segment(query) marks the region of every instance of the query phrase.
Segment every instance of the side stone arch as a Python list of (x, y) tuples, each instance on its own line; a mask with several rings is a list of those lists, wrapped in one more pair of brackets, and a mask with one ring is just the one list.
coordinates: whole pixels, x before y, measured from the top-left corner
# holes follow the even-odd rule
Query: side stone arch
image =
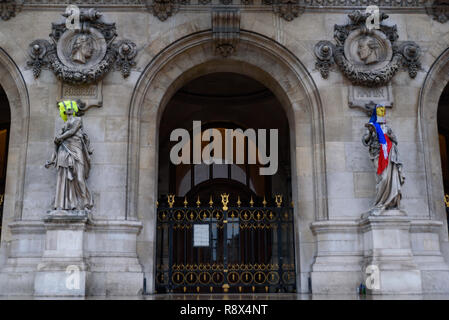
[[(424, 81), (424, 83), (420, 91), (418, 110), (419, 130), (420, 140), (422, 144), (422, 151), (424, 156), (424, 160), (426, 175), (426, 180), (428, 199), (428, 204), (430, 215), (430, 219), (442, 221), (443, 225), (440, 232), (440, 239), (448, 244), (448, 232), (446, 214), (445, 209), (443, 204), (444, 194), (441, 163), (438, 136), (437, 115), (439, 99), (443, 91), (449, 82), (449, 47), (440, 54), (431, 66)], [(449, 252), (449, 245), (446, 245), (446, 251)]]
[(239, 47), (235, 55), (227, 58), (222, 58), (214, 55), (211, 31), (203, 31), (181, 39), (161, 51), (146, 67), (136, 85), (131, 101), (129, 117), (128, 169), (127, 182), (127, 219), (142, 221), (144, 228), (138, 239), (138, 254), (145, 271), (149, 292), (154, 291), (154, 269), (156, 220), (155, 216), (157, 192), (158, 166), (158, 135), (160, 120), (166, 105), (179, 88), (195, 78), (211, 73), (220, 72), (233, 72), (249, 76), (262, 83), (275, 94), (283, 106), (289, 120), (291, 149), (292, 193), (295, 210), (295, 234), (298, 290), (304, 292), (308, 291), (307, 280), (313, 261), (315, 242), (309, 226), (313, 221), (328, 219), (327, 208), (323, 112), (319, 95), (315, 84), (307, 70), (293, 54), (274, 41), (260, 35), (246, 31), (241, 31)]
[(0, 47), (0, 85), (4, 90), (8, 99), (11, 115), (10, 138), (9, 144), (5, 198), (3, 216), (3, 222), (2, 245), (11, 238), (10, 231), (7, 227), (9, 223), (15, 220), (20, 220), (22, 211), (25, 175), (25, 171), (27, 148), (30, 108), (27, 87), (20, 71), (16, 64), (4, 49)]

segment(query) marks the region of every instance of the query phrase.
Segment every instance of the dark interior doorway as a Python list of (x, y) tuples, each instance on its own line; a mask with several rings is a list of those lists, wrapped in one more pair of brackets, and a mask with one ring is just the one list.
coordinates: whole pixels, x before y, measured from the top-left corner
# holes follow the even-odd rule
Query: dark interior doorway
[[(159, 133), (158, 217), (157, 236), (157, 265), (156, 286), (158, 292), (194, 292), (198, 293), (247, 292), (292, 292), (296, 289), (295, 278), (293, 211), (291, 207), (291, 180), (289, 126), (284, 109), (274, 94), (261, 83), (251, 78), (236, 73), (213, 73), (193, 80), (178, 91), (167, 105), (161, 119)], [(245, 151), (245, 164), (236, 164), (235, 160), (217, 164), (193, 164), (193, 145), (188, 146), (191, 151), (189, 164), (173, 164), (170, 160), (170, 151), (177, 141), (170, 142), (170, 135), (173, 130), (179, 128), (187, 130), (193, 139), (193, 121), (201, 121), (202, 132), (216, 128), (224, 138), (226, 129), (255, 129), (278, 129), (278, 171), (273, 175), (260, 175), (261, 163), (248, 164), (248, 151)], [(245, 150), (251, 142), (245, 138)], [(225, 206), (223, 195), (229, 196)], [(202, 149), (210, 142), (202, 142)], [(202, 236), (201, 241), (197, 241), (197, 234)], [(258, 140), (255, 148), (259, 148)]]
[(1, 236), (3, 216), (3, 210), (5, 197), (6, 177), (7, 164), (8, 152), (8, 148), (10, 129), (10, 124), (11, 120), (9, 103), (6, 94), (0, 85), (0, 236)]
[(439, 138), (441, 160), (445, 200), (446, 211), (449, 219), (449, 83), (444, 90), (440, 98), (438, 107), (437, 118)]

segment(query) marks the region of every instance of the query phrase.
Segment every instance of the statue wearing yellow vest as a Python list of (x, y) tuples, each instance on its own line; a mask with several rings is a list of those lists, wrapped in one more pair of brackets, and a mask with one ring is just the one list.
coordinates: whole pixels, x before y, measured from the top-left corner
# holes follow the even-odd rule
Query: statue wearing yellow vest
[(83, 126), (82, 119), (76, 115), (79, 111), (76, 101), (63, 101), (58, 104), (61, 117), (65, 123), (60, 134), (54, 138), (55, 150), (50, 161), (46, 161), (45, 168), (52, 166), (57, 167), (57, 181), (54, 205), (54, 210), (88, 210), (92, 208), (93, 204), (93, 200), (87, 185), (86, 181), (89, 175), (92, 150), (88, 136), (83, 131)]

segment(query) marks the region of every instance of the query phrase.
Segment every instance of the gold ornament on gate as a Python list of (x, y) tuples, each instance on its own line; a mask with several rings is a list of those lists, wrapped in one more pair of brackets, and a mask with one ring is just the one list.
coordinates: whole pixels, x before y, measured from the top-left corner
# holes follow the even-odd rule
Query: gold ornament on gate
[(229, 194), (224, 193), (222, 194), (221, 195), (223, 207), (223, 210), (226, 211), (228, 210), (227, 204), (229, 203)]
[(275, 196), (275, 201), (278, 208), (281, 207), (282, 203), (282, 197), (283, 199), (282, 195), (278, 194), (276, 195)]
[(169, 208), (173, 208), (173, 207), (175, 200), (175, 195), (173, 194), (169, 194), (168, 196), (168, 200)]

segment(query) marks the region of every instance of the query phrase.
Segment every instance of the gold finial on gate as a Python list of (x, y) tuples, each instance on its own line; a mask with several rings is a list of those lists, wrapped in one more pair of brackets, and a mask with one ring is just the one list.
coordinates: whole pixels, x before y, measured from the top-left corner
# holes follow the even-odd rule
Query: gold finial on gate
[(199, 206), (200, 208), (201, 202), (200, 201), (199, 194), (196, 202), (198, 208)]
[(173, 208), (173, 207), (175, 200), (175, 195), (173, 194), (169, 194), (168, 196), (168, 200), (169, 208)]
[(264, 194), (264, 198), (262, 204), (263, 202), (263, 207), (266, 207), (267, 203), (265, 196)]
[(158, 209), (159, 203), (156, 199), (156, 206)]
[(448, 207), (449, 209), (449, 195), (447, 194), (446, 194), (444, 199), (446, 207)]
[(241, 204), (240, 196), (238, 196), (237, 204), (239, 208)]
[(188, 202), (186, 198), (186, 197), (185, 195), (184, 204), (185, 209), (186, 208), (188, 204)]
[(250, 202), (250, 207), (253, 207), (254, 203), (252, 196), (251, 197), (250, 201), (249, 204)]
[(282, 197), (283, 199), (282, 195), (278, 194), (276, 195), (275, 196), (275, 201), (278, 208), (280, 208), (282, 204)]
[(229, 194), (224, 193), (222, 194), (221, 195), (223, 207), (223, 210), (226, 211), (228, 210), (227, 204), (229, 203)]
[(210, 197), (209, 204), (212, 209), (213, 203), (212, 194), (211, 196), (210, 194)]

